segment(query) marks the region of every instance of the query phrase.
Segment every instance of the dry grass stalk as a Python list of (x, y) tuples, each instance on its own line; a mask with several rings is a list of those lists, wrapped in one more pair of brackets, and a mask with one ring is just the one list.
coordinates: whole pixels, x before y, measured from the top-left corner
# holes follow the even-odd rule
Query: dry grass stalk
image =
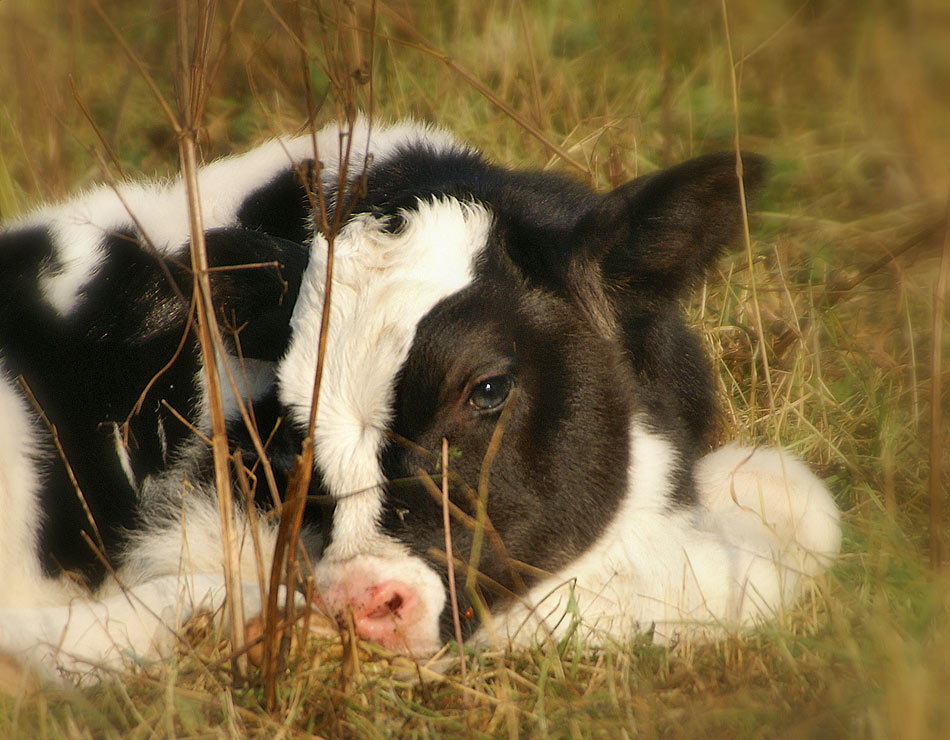
[(214, 13), (214, 5), (203, 1), (197, 14), (198, 22), (197, 41), (194, 45), (194, 55), (189, 58), (190, 37), (187, 20), (188, 9), (185, 0), (177, 2), (179, 58), (178, 80), (180, 87), (179, 116), (174, 125), (179, 144), (182, 171), (188, 204), (191, 238), (190, 253), (196, 301), (198, 336), (205, 373), (210, 411), (215, 482), (222, 532), (224, 577), (227, 591), (227, 604), (230, 640), (235, 651), (234, 665), (235, 679), (240, 681), (247, 673), (247, 660), (242, 651), (244, 644), (244, 608), (242, 594), (230, 470), (230, 456), (218, 366), (219, 357), (226, 364), (226, 353), (213, 306), (197, 175), (198, 163), (196, 139), (203, 102), (207, 95), (206, 80), (208, 44)]
[(754, 259), (749, 224), (747, 203), (743, 179), (743, 170), (741, 152), (738, 69), (734, 57), (727, 5), (726, 0), (721, 0), (721, 6), (725, 45), (728, 54), (730, 73), (729, 77), (732, 99), (734, 126), (734, 147), (736, 154), (736, 172), (739, 184), (740, 203), (743, 227), (742, 234), (750, 276), (749, 281), (757, 341), (756, 353), (761, 364), (768, 396), (770, 414), (775, 412), (775, 396), (768, 355), (768, 346), (762, 318), (762, 310), (759, 299), (757, 283), (754, 272)]
[[(178, 112), (174, 113), (141, 61), (96, 0), (92, 0), (92, 5), (139, 72), (165, 113), (178, 141), (180, 167), (185, 185), (191, 237), (190, 255), (193, 280), (192, 306), (195, 312), (198, 338), (205, 372), (212, 432), (210, 439), (213, 455), (216, 490), (222, 529), (223, 561), (235, 679), (241, 680), (246, 674), (246, 658), (244, 654), (244, 613), (239, 571), (230, 470), (230, 458), (222, 400), (218, 358), (227, 366), (226, 355), (211, 296), (210, 281), (197, 177), (198, 166), (197, 137), (211, 82), (208, 72), (210, 40), (215, 14), (215, 3), (204, 0), (195, 12), (197, 29), (194, 40), (190, 35), (188, 25), (188, 4), (182, 0), (176, 3)], [(236, 397), (240, 398), (235, 380), (228, 369), (228, 378)], [(259, 449), (263, 450), (242, 406), (242, 411)], [(215, 72), (225, 51), (223, 44), (215, 66)], [(233, 29), (241, 3), (230, 21)], [(91, 120), (86, 107), (82, 106), (84, 114)], [(274, 490), (273, 476), (269, 475), (269, 482)], [(266, 456), (262, 455), (267, 470)], [(192, 328), (190, 321), (186, 333)], [(148, 242), (147, 233), (142, 236)]]
[[(282, 570), (286, 569), (286, 591), (288, 596), (284, 609), (285, 624), (295, 623), (294, 604), (290, 595), (296, 591), (297, 546), (313, 465), (313, 440), (324, 368), (332, 298), (335, 236), (347, 215), (340, 206), (334, 209), (332, 219), (328, 219), (328, 211), (320, 169), (320, 154), (316, 145), (316, 103), (313, 97), (310, 70), (311, 57), (303, 33), (300, 3), (291, 5), (295, 23), (293, 30), (280, 18), (273, 7), (268, 4), (270, 11), (294, 40), (299, 53), (300, 68), (306, 94), (308, 124), (314, 147), (315, 174), (307, 183), (311, 208), (315, 216), (315, 229), (325, 237), (327, 247), (323, 303), (307, 436), (288, 485), (287, 502), (294, 501), (292, 509), (285, 505), (282, 510), (264, 619), (264, 681), (265, 703), (270, 710), (275, 707), (277, 678), (290, 644), (286, 633), (280, 640), (280, 650), (275, 649), (278, 639), (277, 583)], [(336, 24), (336, 38), (331, 37), (325, 28), (322, 38), (327, 64), (324, 69), (331, 83), (334, 103), (341, 132), (337, 192), (346, 194), (351, 174), (352, 137), (342, 132), (350, 132), (356, 114), (357, 86), (372, 75), (372, 54), (364, 61), (355, 25), (355, 9), (338, 1), (334, 6), (338, 15), (351, 22), (348, 30), (341, 21)], [(338, 64), (337, 48), (346, 49), (342, 64)], [(308, 599), (306, 619), (313, 604)]]
[(942, 405), (942, 368), (944, 313), (948, 281), (950, 277), (950, 201), (948, 201), (947, 219), (939, 271), (934, 290), (931, 372), (931, 422), (929, 491), (930, 497), (930, 560), (932, 568), (937, 569), (943, 566), (946, 543), (943, 509), (945, 493), (943, 482), (943, 471), (944, 443)]
[[(483, 539), (486, 532), (496, 532), (488, 517), (489, 483), (492, 465), (499, 450), (509, 418), (516, 405), (518, 394), (518, 389), (516, 385), (511, 391), (498, 419), (480, 468), (478, 486), (478, 497), (476, 503), (476, 524), (468, 567), (465, 588), (474, 603), (480, 603), (475, 586), (479, 575), (478, 567), (481, 554)], [(492, 542), (509, 565), (516, 590), (520, 592), (524, 591), (524, 584), (519, 574), (512, 566), (512, 561), (505, 552), (503, 544), (496, 536)], [(483, 606), (479, 617), (485, 619), (489, 618)]]
[(384, 3), (378, 4), (384, 14), (399, 25), (400, 29), (414, 39), (414, 43), (391, 37), (385, 37), (388, 41), (409, 46), (437, 59), (463, 79), (482, 96), (498, 108), (563, 161), (582, 174), (589, 177), (591, 172), (587, 166), (579, 162), (560, 146), (553, 141), (522, 115), (505, 102), (480, 80), (462, 67), (447, 54), (433, 45), (411, 24), (407, 22), (394, 10)]
[(449, 479), (448, 475), (449, 455), (449, 441), (443, 437), (441, 462), (442, 474), (442, 487), (441, 492), (443, 515), (443, 526), (445, 534), (445, 542), (448, 577), (450, 607), (452, 611), (454, 629), (459, 652), (461, 678), (464, 684), (466, 671), (465, 664), (464, 646), (462, 635), (457, 595), (451, 532), (451, 525), (449, 501)]
[[(307, 497), (313, 462), (312, 437), (307, 437), (292, 470), (280, 516), (263, 617), (263, 656), (262, 677), (264, 689), (265, 706), (272, 710), (276, 704), (276, 690), (278, 677), (282, 670), (290, 644), (290, 633), (281, 629), (280, 624), (291, 625), (295, 624), (294, 601), (292, 595), (296, 590), (297, 544)], [(279, 590), (282, 580), (286, 587), (287, 598), (284, 606), (278, 603)], [(309, 601), (306, 608), (311, 608)]]

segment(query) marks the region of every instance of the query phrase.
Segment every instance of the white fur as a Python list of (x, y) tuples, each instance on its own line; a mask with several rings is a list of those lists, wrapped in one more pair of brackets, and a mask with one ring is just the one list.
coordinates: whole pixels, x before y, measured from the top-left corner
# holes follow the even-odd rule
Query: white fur
[(801, 574), (814, 576), (828, 568), (839, 551), (841, 542), (840, 513), (824, 484), (798, 459), (775, 448), (748, 448), (735, 444), (729, 444), (704, 457), (695, 473), (703, 504), (698, 525), (739, 541), (761, 535), (764, 528), (779, 561)]
[[(489, 214), (482, 208), (447, 199), (419, 204), (418, 212), (406, 213), (406, 227), (396, 236), (382, 230), (382, 225), (369, 217), (357, 218), (342, 231), (334, 245), (335, 262), (325, 364), (320, 392), (315, 438), (315, 459), (332, 494), (337, 498), (331, 543), (316, 567), (317, 582), (323, 589), (361, 579), (361, 574), (372, 573), (378, 584), (394, 578), (408, 585), (426, 609), (415, 624), (408, 650), (425, 652), (438, 642), (439, 618), (445, 599), (442, 580), (428, 564), (408, 553), (407, 548), (379, 531), (384, 477), (377, 461), (391, 412), (394, 377), (407, 357), (418, 322), (437, 302), (465, 287), (472, 280), (475, 257), (485, 246), (491, 223)], [(279, 372), (281, 396), (299, 423), (306, 424), (310, 407), (325, 286), (325, 253), (318, 244), (312, 255), (292, 321), (293, 341)]]
[[(228, 355), (222, 357), (219, 353), (217, 365), (220, 395), (224, 417), (230, 419), (238, 418), (241, 404), (246, 408), (249, 400), (259, 398), (273, 385), (276, 373), (273, 364), (266, 361)], [(206, 371), (202, 367), (195, 375), (196, 384), (201, 390), (198, 413), (198, 428), (204, 431), (211, 430), (211, 412), (209, 402), (208, 382)], [(242, 401), (239, 405), (238, 395)]]
[(632, 429), (631, 486), (620, 510), (596, 544), (566, 568), (532, 588), (525, 598), (480, 635), (481, 640), (509, 639), (521, 645), (547, 634), (563, 637), (579, 618), (581, 631), (595, 643), (627, 637), (653, 628), (656, 641), (666, 642), (680, 636), (719, 634), (775, 615), (797, 598), (803, 576), (815, 575), (835, 557), (841, 544), (838, 512), (825, 486), (798, 461), (773, 449), (750, 449), (731, 444), (705, 457), (698, 466), (697, 481), (701, 503), (698, 511), (669, 509), (670, 476), (677, 459), (670, 443), (635, 419)]
[[(407, 225), (397, 236), (384, 231), (381, 224), (369, 217), (357, 218), (342, 231), (334, 243), (334, 270), (326, 353), (316, 422), (315, 457), (328, 488), (338, 501), (334, 515), (333, 540), (324, 558), (340, 561), (362, 553), (378, 553), (380, 546), (392, 550), (378, 530), (383, 476), (378, 460), (391, 412), (394, 378), (407, 356), (419, 320), (441, 299), (462, 289), (473, 280), (473, 261), (485, 245), (491, 221), (485, 209), (447, 199), (419, 204), (418, 212), (406, 213)], [(309, 417), (325, 288), (326, 247), (322, 240), (314, 248), (293, 316), (291, 346), (278, 371), (281, 400), (289, 406), (296, 422), (305, 425)]]
[[(209, 573), (164, 576), (130, 588), (119, 594), (94, 600), (76, 599), (61, 606), (6, 609), (0, 607), (0, 643), (5, 653), (34, 668), (42, 677), (52, 681), (66, 675), (81, 682), (85, 678), (97, 680), (102, 670), (126, 670), (133, 664), (166, 656), (176, 643), (184, 623), (195, 613), (210, 612), (222, 619), (225, 593), (223, 576)], [(254, 582), (243, 582), (242, 587), (246, 610), (253, 614), (260, 613), (262, 606), (260, 591)]]
[[(141, 584), (153, 579), (180, 573), (222, 573), (223, 546), (220, 515), (213, 493), (195, 490), (187, 483), (177, 483), (170, 474), (164, 480), (147, 483), (143, 496), (149, 502), (146, 509), (166, 524), (134, 532), (128, 554), (117, 581), (110, 578), (101, 588), (100, 593), (113, 593), (121, 586)], [(235, 512), (234, 523), (239, 568), (242, 580), (256, 580), (258, 562), (248, 520), (238, 508)], [(257, 534), (260, 545), (261, 564), (266, 576), (269, 572), (276, 541), (276, 528), (271, 522), (260, 522)], [(175, 484), (183, 487), (180, 501), (169, 500)]]
[[(168, 656), (184, 623), (196, 613), (212, 612), (223, 627), (226, 614), (222, 607), (225, 599), (220, 522), (215, 501), (205, 491), (185, 490), (176, 513), (173, 502), (166, 500), (152, 511), (163, 516), (168, 525), (135, 533), (128, 560), (115, 578), (109, 578), (93, 596), (60, 587), (55, 599), (48, 579), (41, 591), (36, 588), (44, 579), (36, 578), (32, 594), (9, 592), (15, 598), (0, 601), (0, 652), (34, 668), (45, 679), (56, 680), (61, 672), (81, 681), (88, 673), (90, 680), (100, 669), (117, 670)], [(262, 604), (258, 579), (258, 560), (247, 519), (238, 513), (235, 519), (238, 548), (239, 575), (245, 614), (260, 614)], [(259, 528), (260, 562), (265, 578), (269, 573), (276, 540), (276, 526), (265, 522)], [(286, 594), (281, 586), (280, 602)]]
[(0, 467), (0, 514), (3, 518), (3, 535), (0, 539), (0, 607), (24, 604), (46, 605), (61, 602), (77, 591), (62, 579), (52, 579), (46, 576), (36, 555), (41, 519), (37, 498), (39, 487), (36, 465), (41, 455), (56, 454), (55, 450), (42, 448), (36, 426), (24, 400), (7, 377), (0, 362)]

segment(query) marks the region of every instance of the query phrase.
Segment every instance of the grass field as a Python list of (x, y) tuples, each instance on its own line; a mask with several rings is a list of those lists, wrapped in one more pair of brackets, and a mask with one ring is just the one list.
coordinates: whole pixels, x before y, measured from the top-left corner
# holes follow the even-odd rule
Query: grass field
[[(198, 136), (204, 158), (245, 149), (275, 133), (300, 130), (312, 111), (319, 123), (335, 118), (341, 98), (387, 119), (411, 115), (447, 126), (503, 164), (560, 169), (604, 188), (695, 154), (742, 145), (772, 158), (772, 180), (752, 223), (751, 250), (729, 254), (690, 310), (718, 364), (724, 409), (723, 437), (782, 444), (803, 457), (827, 480), (845, 514), (845, 546), (839, 564), (804, 603), (780, 621), (739, 640), (660, 649), (641, 642), (598, 651), (573, 641), (517, 653), (471, 653), (464, 682), (455, 668), (443, 676), (423, 675), (361, 649), (343, 661), (340, 646), (313, 644), (296, 654), (279, 688), (277, 707), (266, 712), (258, 685), (236, 686), (217, 660), (227, 647), (208, 639), (166, 671), (136, 672), (99, 688), (39, 690), (12, 684), (0, 698), (0, 737), (450, 737), (829, 737), (934, 738), (950, 736), (950, 574), (933, 562), (932, 524), (949, 560), (947, 511), (932, 522), (930, 490), (935, 462), (944, 472), (934, 484), (946, 499), (950, 477), (950, 443), (931, 449), (935, 423), (948, 441), (949, 329), (938, 332), (935, 292), (942, 254), (950, 250), (947, 220), (950, 177), (950, 9), (943, 0), (857, 0), (680, 2), (672, 0), (357, 1), (353, 12), (334, 0), (221, 0), (212, 29), (210, 58), (219, 60)], [(0, 0), (0, 219), (104, 179), (103, 166), (117, 176), (169, 175), (178, 167), (174, 131), (141, 71), (169, 101), (175, 101), (176, 5), (171, 1), (104, 2), (101, 15), (94, 0)], [(934, 370), (943, 374), (943, 395), (934, 406)]]

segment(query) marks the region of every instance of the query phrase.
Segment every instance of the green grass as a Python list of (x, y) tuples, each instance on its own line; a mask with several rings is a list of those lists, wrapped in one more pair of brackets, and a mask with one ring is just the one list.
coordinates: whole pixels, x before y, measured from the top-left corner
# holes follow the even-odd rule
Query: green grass
[[(199, 658), (223, 647), (203, 644), (171, 669), (92, 689), (16, 690), (0, 700), (0, 737), (304, 736), (349, 737), (945, 737), (950, 731), (950, 576), (932, 571), (928, 564), (930, 371), (934, 286), (943, 242), (950, 159), (950, 12), (940, 0), (918, 0), (901, 9), (884, 0), (798, 3), (744, 0), (726, 2), (739, 98), (734, 105), (726, 29), (720, 3), (613, 0), (492, 0), (452, 3), (395, 0), (378, 4), (375, 22), (360, 2), (360, 24), (376, 28), (372, 83), (354, 91), (358, 104), (387, 119), (410, 115), (444, 124), (503, 164), (564, 170), (604, 187), (687, 156), (734, 146), (737, 120), (741, 145), (772, 158), (772, 180), (752, 224), (752, 264), (739, 248), (689, 309), (717, 360), (725, 410), (722, 437), (784, 444), (825, 476), (845, 514), (845, 549), (838, 565), (797, 610), (745, 639), (662, 650), (641, 642), (598, 651), (571, 642), (530, 652), (470, 654), (465, 686), (454, 669), (438, 680), (366, 654), (358, 673), (332, 648), (314, 643), (298, 654), (281, 683), (277, 709), (266, 713), (258, 687), (232, 687), (229, 674)], [(103, 148), (77, 97), (131, 176), (173, 174), (178, 154), (171, 125), (89, 0), (0, 0), (0, 219), (102, 180)], [(295, 3), (248, 3), (238, 18), (212, 90), (200, 139), (205, 158), (246, 149), (272, 133), (299, 130), (308, 114), (298, 52), (278, 18), (292, 19)], [(108, 3), (107, 14), (170, 100), (175, 96), (175, 3)], [(329, 59), (339, 61), (338, 4), (300, 0), (300, 20), (316, 99), (332, 87), (323, 71)], [(566, 151), (584, 170), (563, 163), (524, 124)], [(476, 79), (521, 117), (517, 122), (469, 82)], [(234, 3), (221, 2), (214, 39), (221, 41)], [(890, 260), (880, 261), (929, 229), (925, 237)], [(335, 117), (330, 98), (316, 118)], [(764, 347), (771, 390), (761, 360)]]

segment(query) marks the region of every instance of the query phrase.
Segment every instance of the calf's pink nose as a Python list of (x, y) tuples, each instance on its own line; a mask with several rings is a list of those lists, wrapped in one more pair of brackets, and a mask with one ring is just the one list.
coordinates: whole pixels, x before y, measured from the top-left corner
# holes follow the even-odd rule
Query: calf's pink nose
[(352, 582), (344, 587), (345, 596), (338, 591), (329, 596), (331, 610), (342, 616), (348, 610), (352, 611), (356, 633), (363, 638), (377, 643), (393, 651), (405, 652), (412, 639), (412, 632), (420, 618), (420, 599), (411, 587), (398, 580), (390, 580), (385, 582), (364, 587), (358, 587)]

